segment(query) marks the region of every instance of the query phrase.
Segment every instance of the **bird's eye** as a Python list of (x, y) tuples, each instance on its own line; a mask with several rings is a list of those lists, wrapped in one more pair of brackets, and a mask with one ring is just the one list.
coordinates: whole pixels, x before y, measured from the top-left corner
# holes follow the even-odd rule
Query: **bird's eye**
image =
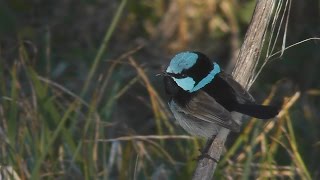
[(183, 78), (187, 77), (187, 75), (185, 74), (181, 74), (182, 79)]
[(185, 78), (189, 76), (188, 75), (183, 73), (176, 74), (172, 73), (166, 73), (172, 77), (179, 79)]

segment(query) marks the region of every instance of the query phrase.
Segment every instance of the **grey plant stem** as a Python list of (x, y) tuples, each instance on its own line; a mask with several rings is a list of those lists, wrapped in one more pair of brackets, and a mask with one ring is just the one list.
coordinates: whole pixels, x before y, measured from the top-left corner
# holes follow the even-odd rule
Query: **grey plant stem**
[[(266, 31), (273, 11), (274, 5), (274, 0), (258, 0), (248, 29), (246, 33), (245, 38), (240, 50), (235, 67), (232, 73), (234, 79), (247, 89), (250, 89), (249, 85), (250, 79), (254, 76), (255, 70), (255, 65), (259, 59), (260, 54), (262, 49)], [(218, 163), (208, 158), (204, 158), (199, 160), (193, 176), (193, 180), (208, 180), (212, 179)], [(224, 145), (230, 132), (228, 129), (222, 128), (217, 135), (211, 145), (207, 153), (209, 155), (215, 159), (219, 161), (223, 151)], [(237, 113), (232, 113), (232, 117), (240, 123), (241, 114)]]

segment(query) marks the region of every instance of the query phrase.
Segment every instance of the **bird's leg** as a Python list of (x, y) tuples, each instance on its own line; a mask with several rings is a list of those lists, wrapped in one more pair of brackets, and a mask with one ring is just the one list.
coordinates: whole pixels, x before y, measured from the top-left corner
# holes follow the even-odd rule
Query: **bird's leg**
[(197, 160), (199, 160), (205, 158), (210, 159), (216, 162), (218, 162), (215, 158), (211, 157), (208, 153), (209, 150), (211, 145), (215, 138), (215, 136), (212, 136), (212, 138), (209, 138), (206, 143), (203, 149), (201, 150), (200, 148), (199, 150), (201, 154), (198, 156)]
[(199, 151), (203, 154), (207, 153), (210, 148), (210, 147), (216, 136), (215, 135), (213, 136), (207, 140), (207, 141), (202, 151)]

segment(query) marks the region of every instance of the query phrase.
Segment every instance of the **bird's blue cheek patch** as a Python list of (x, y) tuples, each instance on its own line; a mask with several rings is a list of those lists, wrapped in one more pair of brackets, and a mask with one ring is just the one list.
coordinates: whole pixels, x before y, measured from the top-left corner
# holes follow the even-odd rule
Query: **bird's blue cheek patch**
[(221, 70), (218, 64), (216, 63), (214, 63), (214, 67), (213, 70), (211, 70), (209, 74), (199, 82), (196, 85), (196, 82), (192, 79), (194, 78), (188, 77), (180, 79), (176, 78), (173, 77), (173, 79), (177, 84), (180, 87), (184, 90), (193, 93), (191, 92), (195, 92), (202, 88), (211, 82), (217, 74), (221, 72)]
[(194, 78), (188, 77), (180, 79), (174, 78), (173, 79), (177, 84), (180, 87), (184, 90), (186, 91), (190, 91), (194, 88), (195, 82), (193, 79)]
[(220, 66), (216, 63), (214, 63), (214, 67), (212, 71), (204, 78), (194, 87), (190, 90), (188, 91), (190, 92), (194, 92), (202, 88), (206, 85), (210, 83), (214, 78), (217, 74), (221, 72)]

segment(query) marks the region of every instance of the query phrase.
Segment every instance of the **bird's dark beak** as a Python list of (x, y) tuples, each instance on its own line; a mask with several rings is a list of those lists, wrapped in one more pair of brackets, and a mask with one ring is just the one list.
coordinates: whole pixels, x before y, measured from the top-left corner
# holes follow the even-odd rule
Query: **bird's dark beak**
[(157, 76), (171, 76), (166, 72), (162, 72), (157, 74), (155, 75)]

